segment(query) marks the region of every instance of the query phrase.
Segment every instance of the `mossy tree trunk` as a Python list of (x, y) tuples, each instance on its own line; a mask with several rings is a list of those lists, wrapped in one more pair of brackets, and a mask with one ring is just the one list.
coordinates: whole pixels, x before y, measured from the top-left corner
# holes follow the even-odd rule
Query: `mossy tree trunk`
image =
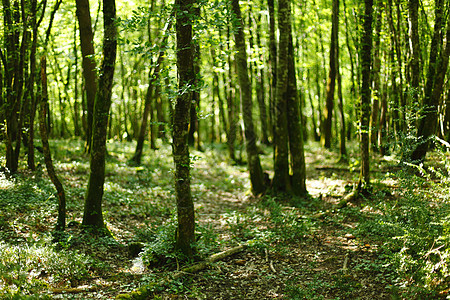
[(90, 172), (87, 192), (85, 200), (84, 212), (82, 226), (91, 227), (95, 232), (100, 233), (104, 232), (105, 226), (102, 211), (102, 201), (104, 188), (105, 174), (106, 139), (107, 135), (109, 110), (111, 105), (111, 98), (116, 57), (117, 39), (116, 41), (117, 31), (115, 21), (116, 11), (115, 0), (103, 0), (104, 37), (103, 42), (103, 59), (101, 67), (97, 94), (95, 99), (93, 125), (90, 158)]
[(252, 92), (248, 72), (246, 45), (245, 41), (244, 28), (239, 4), (239, 0), (232, 0), (231, 5), (232, 12), (235, 18), (233, 23), (235, 36), (235, 42), (237, 53), (235, 54), (240, 88), (240, 94), (241, 104), (244, 126), (244, 131), (246, 150), (251, 183), (252, 193), (256, 195), (263, 193), (266, 188), (263, 179), (263, 173), (258, 152), (258, 148), (256, 142), (257, 138), (254, 129), (254, 125), (252, 115)]
[(194, 254), (194, 250), (192, 244), (195, 240), (195, 220), (193, 200), (191, 195), (190, 180), (190, 162), (188, 142), (190, 114), (191, 109), (194, 85), (196, 81), (196, 75), (194, 65), (194, 46), (192, 38), (193, 34), (193, 20), (196, 10), (194, 6), (196, 0), (176, 0), (176, 20), (177, 60), (178, 86), (178, 93), (173, 114), (173, 154), (175, 166), (175, 188), (177, 205), (178, 223), (178, 227), (176, 241), (177, 248), (183, 252), (186, 256), (192, 258)]
[(370, 172), (369, 174), (370, 167), (369, 144), (369, 124), (371, 112), (371, 77), (370, 79), (371, 71), (371, 67), (372, 59), (371, 55), (372, 47), (372, 22), (373, 0), (365, 0), (364, 3), (363, 28), (361, 40), (361, 75), (362, 79), (361, 84), (360, 121), (360, 141), (361, 163), (360, 177), (358, 185), (360, 189), (371, 183), (370, 182)]

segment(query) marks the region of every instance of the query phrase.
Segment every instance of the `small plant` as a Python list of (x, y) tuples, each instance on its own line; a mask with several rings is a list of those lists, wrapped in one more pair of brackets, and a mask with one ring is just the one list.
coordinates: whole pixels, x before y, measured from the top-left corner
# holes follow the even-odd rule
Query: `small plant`
[(145, 265), (152, 267), (157, 266), (168, 265), (176, 263), (181, 256), (180, 252), (176, 251), (175, 246), (177, 225), (176, 218), (172, 217), (170, 221), (160, 226), (151, 234), (146, 235), (151, 239), (149, 241), (145, 241), (145, 246), (142, 253), (140, 255)]

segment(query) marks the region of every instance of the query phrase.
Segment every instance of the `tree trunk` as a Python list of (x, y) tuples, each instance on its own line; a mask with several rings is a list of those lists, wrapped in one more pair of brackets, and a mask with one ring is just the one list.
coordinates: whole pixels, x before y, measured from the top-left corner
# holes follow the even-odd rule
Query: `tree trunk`
[(88, 154), (91, 148), (93, 119), (94, 111), (94, 103), (96, 98), (97, 88), (97, 84), (96, 63), (94, 57), (94, 46), (92, 26), (90, 13), (89, 0), (76, 0), (76, 13), (79, 25), (83, 72), (86, 101), (87, 114), (86, 131), (86, 143), (85, 150)]
[(275, 132), (275, 120), (276, 110), (275, 106), (276, 100), (277, 74), (277, 43), (275, 33), (275, 24), (276, 22), (275, 17), (275, 13), (274, 0), (268, 0), (269, 20), (269, 53), (270, 75), (270, 86), (269, 109), (269, 129), (272, 135), (272, 142), (274, 142), (276, 138)]
[[(148, 126), (148, 119), (151, 112), (154, 115), (152, 104), (152, 100), (155, 99), (156, 93), (156, 89), (155, 84), (159, 78), (159, 74), (161, 67), (164, 58), (165, 50), (166, 45), (168, 36), (168, 31), (172, 24), (172, 18), (170, 17), (165, 27), (163, 34), (161, 38), (160, 46), (160, 50), (155, 66), (153, 70), (149, 71), (148, 76), (148, 80), (149, 84), (147, 90), (144, 106), (144, 110), (142, 115), (142, 119), (134, 155), (132, 159), (136, 164), (140, 164), (142, 156), (143, 148), (144, 143)], [(152, 133), (151, 142), (152, 149), (156, 148), (156, 145), (154, 145), (154, 140), (155, 136)], [(154, 125), (150, 123), (151, 129), (153, 129)]]
[[(227, 144), (230, 157), (232, 161), (236, 161), (235, 147), (238, 119), (236, 115), (236, 106), (235, 93), (234, 78), (232, 70), (233, 64), (232, 65), (231, 55), (228, 55), (228, 79), (223, 81), (227, 82), (227, 101), (228, 123), (229, 127), (227, 131)], [(227, 32), (227, 40), (230, 40), (230, 29), (228, 25)], [(231, 51), (229, 43), (227, 43), (227, 52), (230, 53)], [(231, 24), (231, 18), (230, 21)]]
[(339, 0), (333, 0), (332, 19), (332, 25), (330, 43), (329, 60), (330, 66), (327, 83), (326, 94), (326, 101), (324, 109), (324, 119), (322, 131), (321, 136), (321, 141), (322, 145), (326, 148), (331, 148), (332, 130), (332, 122), (334, 106), (335, 87), (336, 77), (336, 53), (338, 32), (339, 20), (338, 18), (339, 14)]
[(339, 142), (340, 150), (340, 161), (344, 162), (348, 160), (347, 156), (346, 141), (347, 134), (346, 133), (346, 126), (344, 108), (344, 101), (342, 91), (342, 81), (340, 67), (339, 46), (337, 46), (336, 61), (337, 76), (338, 92), (338, 106), (339, 110), (340, 130), (340, 144)]
[(376, 7), (376, 14), (374, 42), (374, 49), (373, 68), (372, 73), (373, 87), (372, 112), (370, 122), (370, 130), (369, 135), (371, 147), (375, 152), (378, 152), (378, 147), (377, 142), (379, 126), (378, 117), (379, 119), (379, 111), (381, 92), (381, 82), (380, 78), (381, 62), (380, 55), (381, 39), (382, 17), (382, 13), (383, 11), (381, 3), (382, 0), (378, 0)]
[(244, 29), (241, 13), (239, 5), (239, 0), (232, 0), (231, 5), (235, 19), (233, 23), (235, 36), (237, 70), (240, 87), (240, 95), (242, 112), (244, 124), (244, 131), (248, 165), (250, 175), (252, 194), (257, 195), (263, 193), (266, 187), (265, 187), (263, 179), (263, 173), (259, 157), (258, 150), (256, 143), (257, 138), (255, 134), (252, 115), (252, 92), (248, 75), (247, 56)]
[(47, 105), (48, 101), (47, 84), (46, 65), (46, 61), (45, 56), (41, 58), (41, 88), (40, 111), (39, 120), (41, 140), (42, 141), (44, 158), (48, 174), (50, 179), (54, 185), (57, 191), (58, 205), (58, 214), (56, 228), (57, 231), (64, 231), (66, 224), (66, 201), (65, 192), (62, 184), (57, 175), (52, 162), (50, 147), (49, 147), (47, 130), (46, 121)]
[(417, 101), (419, 99), (420, 89), (420, 50), (419, 27), (419, 16), (418, 12), (419, 6), (419, 0), (409, 0), (409, 33), (411, 53), (412, 53), (410, 65), (411, 81), (411, 92), (410, 92), (413, 101)]
[(117, 31), (115, 22), (116, 12), (115, 0), (103, 0), (104, 37), (103, 42), (103, 59), (101, 67), (97, 94), (95, 99), (91, 146), (90, 165), (90, 172), (87, 192), (85, 200), (84, 212), (82, 225), (86, 227), (90, 227), (97, 233), (102, 234), (106, 228), (104, 222), (102, 211), (102, 199), (104, 189), (105, 173), (106, 140), (107, 134), (109, 110), (111, 105), (111, 98), (117, 46)]
[[(256, 90), (260, 115), (261, 129), (261, 142), (264, 144), (269, 144), (268, 133), (267, 115), (265, 91), (265, 72), (264, 68), (255, 68), (257, 75)], [(261, 38), (261, 14), (258, 14), (258, 19), (256, 23), (256, 41), (258, 49), (261, 49), (262, 49)], [(259, 53), (260, 53), (259, 58), (261, 64), (264, 61), (263, 52), (260, 50)]]
[[(200, 131), (199, 123), (198, 112), (200, 108), (200, 94), (198, 90), (199, 82), (198, 78), (196, 78), (194, 84), (195, 88), (192, 92), (192, 104), (190, 110), (190, 125), (189, 129), (188, 142), (190, 146), (196, 146), (196, 150), (201, 150), (201, 146)], [(194, 69), (195, 74), (199, 74), (200, 66), (200, 47), (198, 43), (199, 42), (195, 42), (194, 53)], [(195, 138), (195, 133), (198, 135)], [(199, 11), (195, 13), (199, 14)]]
[(73, 48), (75, 59), (74, 64), (75, 68), (74, 75), (74, 87), (73, 85), (74, 93), (73, 112), (74, 134), (76, 137), (81, 136), (82, 133), (80, 125), (79, 101), (78, 98), (79, 93), (77, 92), (79, 91), (78, 84), (79, 84), (78, 79), (78, 53), (76, 37), (77, 24), (75, 22), (74, 29), (74, 39)]
[[(419, 122), (417, 137), (417, 143), (411, 155), (411, 161), (415, 163), (419, 163), (423, 162), (429, 149), (429, 142), (430, 138), (436, 131), (438, 118), (437, 111), (440, 100), (442, 94), (444, 81), (448, 66), (450, 53), (450, 18), (447, 13), (447, 19), (444, 23), (444, 5), (443, 0), (436, 0), (436, 6), (435, 11), (436, 15), (434, 32), (430, 50), (429, 66), (424, 94), (423, 108)], [(440, 31), (444, 24), (447, 24), (446, 39), (446, 46), (442, 45), (443, 41), (443, 36)], [(441, 49), (440, 54), (438, 49)]]
[(361, 72), (362, 80), (361, 84), (360, 121), (360, 140), (361, 162), (361, 169), (358, 187), (361, 189), (370, 184), (370, 175), (369, 170), (370, 166), (369, 145), (369, 127), (371, 99), (371, 91), (370, 84), (371, 80), (370, 76), (371, 72), (371, 64), (372, 60), (371, 56), (372, 46), (372, 12), (373, 0), (364, 0), (365, 6), (363, 20), (363, 29), (361, 41), (362, 41), (361, 50)]
[[(302, 106), (299, 101), (296, 78), (296, 72), (292, 34), (291, 22), (289, 21), (288, 28), (289, 43), (288, 48), (288, 63), (287, 104), (288, 131), (289, 141), (290, 162), (292, 171), (291, 182), (292, 194), (299, 196), (307, 196), (306, 181), (306, 170), (304, 150), (303, 128), (304, 124), (301, 119), (302, 113)], [(288, 8), (289, 20), (291, 15), (290, 9), (291, 5), (290, 1), (288, 0)]]
[(177, 248), (181, 250), (185, 256), (192, 258), (194, 251), (192, 244), (195, 240), (195, 220), (193, 200), (192, 201), (190, 182), (190, 162), (188, 142), (190, 111), (192, 103), (193, 86), (196, 80), (196, 75), (194, 65), (194, 54), (195, 48), (192, 38), (193, 33), (192, 26), (193, 22), (192, 18), (196, 15), (195, 0), (176, 0), (177, 11), (176, 16), (177, 60), (178, 86), (178, 95), (176, 101), (173, 117), (173, 154), (175, 166), (175, 189), (177, 202), (178, 222), (178, 228), (176, 238)]
[(272, 185), (274, 190), (278, 192), (287, 192), (291, 190), (291, 186), (289, 172), (289, 150), (288, 145), (289, 141), (288, 124), (288, 118), (287, 111), (289, 92), (288, 88), (289, 80), (288, 76), (289, 62), (289, 41), (290, 19), (290, 2), (285, 0), (280, 0), (278, 4), (278, 25), (280, 34), (279, 38), (278, 53), (278, 61), (275, 110), (276, 114), (274, 137), (274, 175)]

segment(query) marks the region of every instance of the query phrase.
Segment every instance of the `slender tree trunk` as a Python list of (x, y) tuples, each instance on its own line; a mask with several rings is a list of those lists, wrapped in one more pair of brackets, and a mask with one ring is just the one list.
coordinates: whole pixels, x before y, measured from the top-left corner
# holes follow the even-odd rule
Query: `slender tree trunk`
[(93, 37), (92, 24), (90, 13), (89, 0), (76, 0), (76, 13), (79, 25), (83, 72), (87, 112), (86, 129), (86, 142), (85, 151), (89, 153), (90, 151), (92, 139), (92, 131), (94, 110), (94, 106), (97, 90), (97, 84), (96, 63), (94, 57), (95, 54)]
[(288, 67), (287, 102), (287, 109), (288, 127), (289, 145), (290, 163), (292, 171), (291, 182), (292, 193), (298, 196), (307, 196), (306, 181), (306, 170), (304, 150), (303, 128), (304, 124), (301, 119), (302, 113), (302, 106), (300, 102), (297, 88), (296, 73), (293, 42), (292, 37), (292, 31), (290, 19), (291, 14), (290, 10), (291, 4), (289, 0), (288, 1), (288, 12), (289, 16), (288, 33), (289, 38), (288, 53)]
[(371, 99), (370, 79), (372, 56), (371, 58), (372, 44), (372, 22), (373, 0), (365, 0), (364, 4), (363, 27), (361, 51), (361, 74), (362, 78), (361, 87), (361, 98), (360, 107), (361, 111), (360, 116), (360, 140), (361, 162), (361, 169), (359, 182), (358, 186), (360, 190), (365, 186), (370, 184), (370, 175), (369, 170), (370, 166), (369, 145), (369, 127)]
[[(233, 78), (234, 78), (232, 70), (233, 66), (231, 58), (231, 54), (228, 57), (228, 67), (229, 65), (228, 73), (228, 77), (226, 81), (227, 83), (227, 103), (228, 121), (229, 127), (227, 133), (227, 144), (230, 157), (232, 161), (236, 161), (235, 147), (238, 119), (236, 115), (236, 110), (235, 89), (234, 82)], [(231, 40), (230, 33), (230, 29), (228, 26), (227, 31), (227, 40)], [(231, 51), (229, 44), (227, 42), (227, 52), (230, 53)]]
[(192, 244), (195, 240), (195, 221), (193, 199), (192, 201), (190, 182), (190, 162), (188, 142), (190, 111), (192, 103), (192, 87), (195, 82), (197, 74), (195, 73), (194, 62), (194, 47), (192, 39), (193, 32), (192, 27), (193, 20), (192, 19), (195, 15), (195, 0), (176, 0), (177, 11), (176, 16), (177, 61), (178, 85), (178, 95), (176, 101), (173, 117), (173, 154), (175, 166), (175, 189), (177, 202), (178, 222), (178, 229), (176, 238), (177, 248), (181, 250), (186, 256), (192, 258), (194, 251)]
[(37, 104), (36, 103), (35, 87), (36, 69), (36, 55), (38, 35), (38, 29), (43, 17), (44, 13), (45, 7), (42, 8), (41, 18), (37, 21), (37, 0), (31, 0), (32, 32), (32, 40), (30, 54), (30, 72), (28, 82), (29, 83), (28, 88), (30, 96), (29, 112), (28, 119), (28, 149), (27, 162), (29, 170), (35, 170), (34, 140), (34, 124)]
[[(160, 50), (155, 66), (153, 70), (149, 71), (148, 76), (148, 81), (149, 83), (145, 99), (144, 108), (139, 134), (137, 139), (137, 143), (134, 155), (132, 159), (136, 164), (140, 164), (142, 156), (143, 148), (144, 143), (148, 126), (148, 119), (151, 112), (152, 116), (152, 122), (153, 120), (154, 112), (152, 103), (155, 98), (157, 90), (155, 85), (159, 79), (159, 74), (161, 67), (164, 58), (165, 50)], [(168, 35), (168, 31), (172, 25), (171, 16), (166, 24), (161, 40), (160, 45), (160, 49), (165, 49), (167, 41)], [(152, 149), (156, 148), (155, 141), (155, 134), (151, 133), (151, 145)], [(151, 131), (155, 126), (152, 124), (150, 124)]]
[[(200, 94), (197, 88), (192, 91), (192, 95), (193, 99), (191, 108), (190, 109), (190, 125), (189, 129), (188, 142), (190, 146), (196, 146), (197, 150), (201, 150), (200, 130), (199, 123), (198, 113), (200, 106)], [(199, 42), (195, 42), (194, 57), (194, 68), (196, 69), (195, 73), (199, 75), (200, 65), (200, 47), (198, 43)], [(194, 84), (195, 88), (199, 85), (199, 81), (196, 77)], [(195, 137), (195, 133), (197, 133), (197, 137)]]
[(275, 33), (276, 24), (275, 15), (275, 11), (274, 0), (268, 0), (269, 20), (269, 53), (270, 75), (270, 86), (269, 109), (269, 127), (271, 131), (272, 135), (273, 143), (276, 138), (275, 132), (274, 134), (275, 129), (276, 107), (275, 109), (276, 98), (277, 76), (277, 68), (278, 70), (277, 61), (277, 43)]
[(409, 33), (411, 53), (412, 53), (410, 65), (411, 81), (411, 90), (412, 100), (416, 102), (419, 98), (420, 90), (420, 49), (419, 26), (419, 0), (408, 0), (409, 8)]
[(57, 231), (64, 231), (66, 224), (66, 201), (65, 192), (62, 184), (57, 175), (52, 162), (51, 153), (48, 141), (48, 136), (47, 132), (46, 119), (48, 97), (47, 88), (46, 61), (45, 56), (41, 58), (41, 90), (40, 111), (39, 120), (41, 140), (42, 141), (44, 158), (48, 174), (50, 179), (54, 185), (57, 191), (58, 205), (58, 214), (56, 228)]
[(104, 37), (103, 42), (103, 59), (100, 72), (99, 83), (94, 108), (94, 116), (92, 130), (92, 139), (90, 161), (90, 172), (87, 192), (85, 200), (84, 212), (82, 225), (88, 227), (92, 227), (93, 230), (100, 234), (104, 233), (105, 227), (102, 211), (102, 201), (104, 188), (105, 174), (106, 141), (107, 133), (109, 112), (111, 104), (111, 98), (115, 65), (117, 46), (117, 31), (115, 22), (116, 12), (115, 0), (103, 0)]
[(288, 99), (288, 88), (289, 80), (288, 76), (289, 62), (289, 41), (290, 19), (290, 12), (289, 1), (283, 0), (279, 0), (278, 5), (278, 25), (280, 34), (279, 38), (278, 53), (278, 61), (276, 95), (276, 103), (275, 107), (276, 115), (276, 119), (274, 135), (276, 137), (274, 140), (274, 175), (272, 185), (274, 190), (280, 192), (287, 192), (291, 191), (291, 185), (289, 173), (289, 150), (288, 117), (287, 113)]
[(340, 161), (346, 162), (347, 160), (346, 137), (347, 137), (346, 130), (346, 126), (344, 108), (344, 101), (342, 91), (342, 81), (340, 67), (339, 45), (337, 45), (336, 62), (337, 75), (338, 93), (338, 106), (339, 110), (340, 128), (340, 144), (339, 142), (340, 150)]
[(234, 24), (236, 50), (237, 50), (236, 56), (238, 79), (239, 77), (241, 104), (244, 126), (245, 141), (249, 171), (252, 189), (252, 193), (256, 195), (263, 193), (265, 190), (263, 179), (263, 173), (259, 157), (258, 150), (256, 143), (256, 137), (254, 129), (252, 114), (252, 93), (248, 74), (247, 57), (244, 29), (241, 13), (239, 5), (239, 0), (232, 0), (231, 4), (233, 13), (235, 16)]
[(376, 7), (376, 14), (374, 42), (373, 68), (372, 72), (373, 86), (372, 112), (370, 122), (370, 140), (371, 148), (376, 152), (378, 152), (378, 147), (377, 142), (379, 126), (379, 111), (381, 92), (381, 84), (380, 80), (381, 62), (380, 55), (381, 39), (382, 17), (382, 12), (383, 12), (381, 4), (382, 0), (378, 0)]
[(378, 142), (380, 153), (383, 156), (388, 154), (388, 149), (389, 149), (387, 145), (388, 140), (387, 136), (388, 136), (387, 132), (388, 128), (387, 129), (388, 119), (388, 108), (387, 97), (385, 93), (384, 92), (381, 96), (381, 103), (380, 118), (380, 122), (379, 124), (380, 128), (378, 132)]
[(330, 42), (330, 58), (329, 60), (330, 66), (327, 83), (326, 94), (326, 101), (324, 109), (324, 119), (321, 137), (321, 141), (322, 145), (326, 148), (331, 148), (332, 130), (332, 122), (334, 106), (335, 87), (336, 77), (336, 53), (338, 32), (339, 18), (338, 20), (339, 12), (339, 0), (333, 0), (332, 19), (332, 26)]
[[(265, 144), (269, 144), (268, 133), (268, 129), (267, 118), (268, 118), (266, 106), (265, 89), (265, 72), (264, 68), (256, 68), (257, 77), (256, 90), (260, 115), (261, 129), (261, 142)], [(261, 16), (262, 15), (258, 14), (258, 18), (256, 24), (256, 41), (258, 49), (262, 49), (261, 38)], [(259, 54), (259, 59), (261, 63), (264, 61), (263, 52), (259, 50), (260, 56)]]
[(79, 92), (78, 83), (79, 85), (78, 78), (78, 58), (77, 35), (77, 25), (75, 22), (74, 29), (74, 39), (73, 48), (75, 60), (74, 63), (75, 70), (74, 71), (74, 87), (73, 85), (74, 93), (73, 112), (74, 134), (76, 137), (81, 136), (82, 133), (80, 125), (80, 118), (79, 105), (78, 94), (79, 96), (78, 90)]

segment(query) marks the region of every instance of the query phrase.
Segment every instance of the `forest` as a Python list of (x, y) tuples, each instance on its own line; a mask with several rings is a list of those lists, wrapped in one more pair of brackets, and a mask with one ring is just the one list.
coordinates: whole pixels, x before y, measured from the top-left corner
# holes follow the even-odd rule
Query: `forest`
[(450, 199), (450, 86), (448, 66), (450, 55), (450, 0), (208, 0), (120, 0), (1, 0), (0, 21), (0, 293), (1, 299), (450, 299)]

